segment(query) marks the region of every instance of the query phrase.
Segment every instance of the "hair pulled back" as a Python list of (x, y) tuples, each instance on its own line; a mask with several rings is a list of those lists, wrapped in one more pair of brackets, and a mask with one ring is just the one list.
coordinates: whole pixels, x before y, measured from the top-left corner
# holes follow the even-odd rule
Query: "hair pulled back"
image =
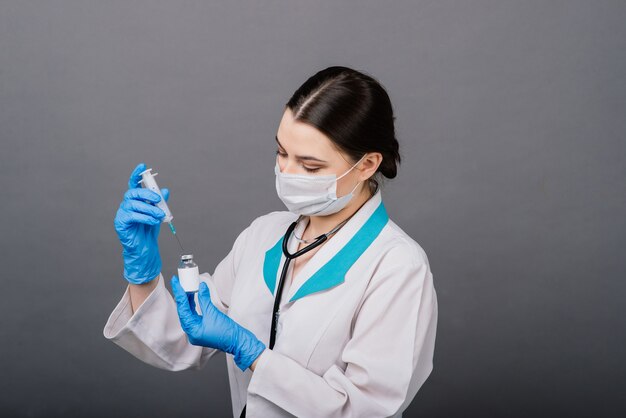
[(323, 133), (341, 150), (349, 156), (354, 164), (367, 152), (380, 152), (383, 158), (374, 176), (369, 179), (372, 193), (379, 187), (380, 175), (390, 179), (396, 177), (398, 165), (400, 164), (399, 144), (395, 136), (393, 108), (389, 96), (381, 84), (371, 76), (347, 67), (339, 66), (332, 66), (318, 72), (305, 81), (295, 92), (286, 104), (296, 120), (314, 127)]

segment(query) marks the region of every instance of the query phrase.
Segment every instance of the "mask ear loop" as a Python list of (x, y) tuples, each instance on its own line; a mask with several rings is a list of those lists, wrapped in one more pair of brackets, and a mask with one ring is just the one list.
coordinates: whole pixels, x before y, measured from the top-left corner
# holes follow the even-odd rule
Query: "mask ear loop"
[[(342, 178), (346, 175), (360, 163), (367, 154), (364, 154), (358, 162), (356, 163), (347, 171), (339, 177), (336, 179), (338, 180)], [(350, 164), (341, 154), (340, 152), (340, 156), (349, 164)]]
[[(367, 154), (367, 153), (363, 155), (360, 160), (356, 163), (347, 171), (335, 180), (338, 180), (342, 178), (346, 175), (353, 169), (364, 159)], [(351, 195), (352, 195), (358, 186), (358, 185), (363, 181), (361, 180), (357, 182), (357, 183), (350, 193), (348, 194)], [(349, 163), (343, 156), (340, 152), (340, 155), (344, 160), (345, 161)]]

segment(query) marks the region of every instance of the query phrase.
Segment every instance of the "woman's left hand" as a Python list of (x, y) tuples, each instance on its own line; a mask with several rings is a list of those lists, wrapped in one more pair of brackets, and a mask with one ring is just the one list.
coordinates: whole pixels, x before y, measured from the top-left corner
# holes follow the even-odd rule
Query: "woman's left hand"
[(173, 292), (177, 307), (178, 314), (182, 328), (187, 333), (190, 344), (215, 348), (234, 355), (234, 361), (243, 372), (253, 363), (266, 347), (264, 343), (257, 339), (253, 333), (240, 325), (222, 312), (211, 302), (209, 288), (204, 281), (200, 283), (198, 299), (202, 313), (200, 316), (196, 311), (192, 293), (187, 294), (180, 284), (177, 276), (173, 276), (171, 282)]

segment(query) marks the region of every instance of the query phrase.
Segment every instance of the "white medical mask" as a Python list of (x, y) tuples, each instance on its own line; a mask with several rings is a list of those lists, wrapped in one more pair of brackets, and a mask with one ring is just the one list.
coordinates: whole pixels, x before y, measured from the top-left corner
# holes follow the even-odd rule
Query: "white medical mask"
[(336, 197), (337, 181), (349, 173), (352, 169), (358, 165), (365, 156), (365, 155), (347, 171), (339, 177), (335, 175), (306, 175), (281, 173), (277, 160), (275, 167), (276, 181), (276, 188), (278, 195), (290, 212), (300, 215), (309, 216), (313, 215), (320, 216), (333, 214), (344, 208), (350, 201), (360, 181), (355, 186), (349, 194), (340, 197)]

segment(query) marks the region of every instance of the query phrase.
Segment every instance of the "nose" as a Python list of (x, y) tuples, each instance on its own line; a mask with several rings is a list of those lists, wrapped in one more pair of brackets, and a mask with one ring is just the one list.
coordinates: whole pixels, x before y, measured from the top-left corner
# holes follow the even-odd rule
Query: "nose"
[(281, 165), (280, 159), (277, 156), (277, 162), (280, 172), (287, 174), (291, 174), (291, 170), (290, 172), (291, 167), (288, 160)]

